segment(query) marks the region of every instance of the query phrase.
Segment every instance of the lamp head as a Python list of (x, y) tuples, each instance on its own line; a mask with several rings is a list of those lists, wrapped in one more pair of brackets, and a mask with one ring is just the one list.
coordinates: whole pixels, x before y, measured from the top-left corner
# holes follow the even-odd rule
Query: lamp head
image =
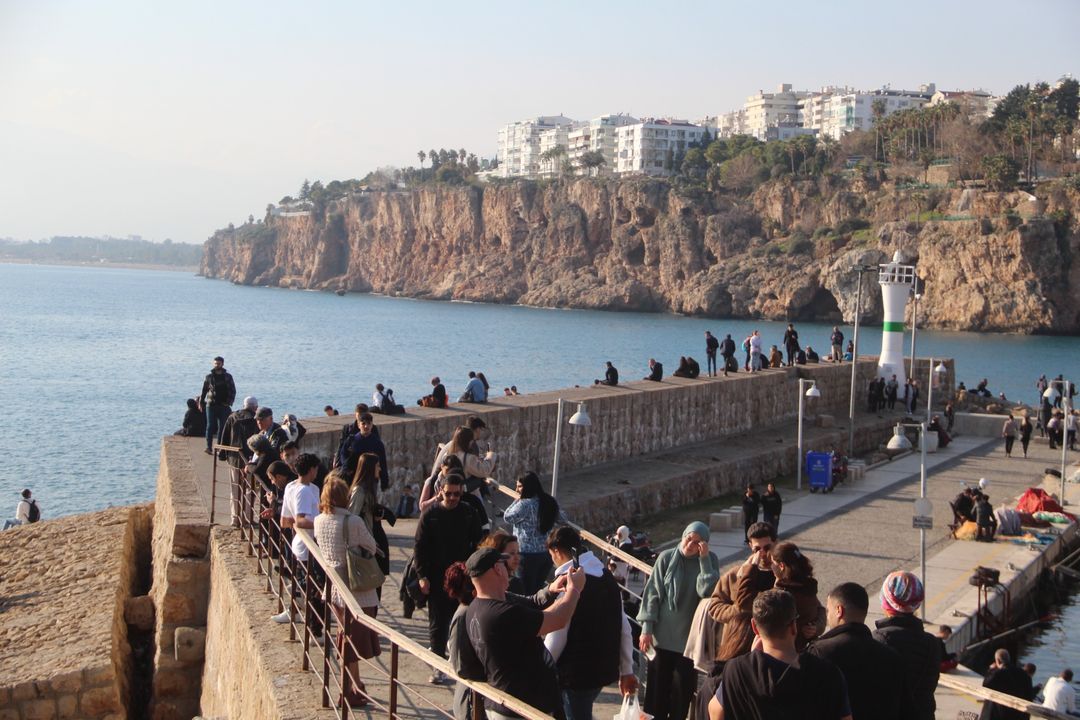
[(911, 449), (912, 445), (904, 433), (903, 427), (900, 423), (895, 426), (894, 436), (887, 442), (887, 449), (892, 451), (907, 450)]
[(585, 403), (582, 402), (578, 404), (577, 411), (570, 417), (568, 421), (570, 425), (587, 426), (591, 426), (591, 420), (585, 408)]
[(820, 398), (821, 394), (820, 390), (817, 389), (816, 382), (804, 393), (807, 398)]
[(939, 362), (939, 364), (934, 368), (934, 372), (941, 377), (947, 373), (947, 369), (943, 363)]

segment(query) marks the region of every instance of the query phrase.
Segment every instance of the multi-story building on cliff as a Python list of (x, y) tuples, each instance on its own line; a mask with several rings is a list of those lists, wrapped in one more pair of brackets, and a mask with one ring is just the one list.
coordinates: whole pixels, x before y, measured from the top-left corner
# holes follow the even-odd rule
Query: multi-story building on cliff
[(928, 104), (934, 106), (946, 103), (953, 103), (959, 106), (964, 114), (972, 118), (988, 118), (992, 115), (998, 100), (985, 90), (972, 90), (970, 91), (938, 91), (933, 94)]
[(587, 152), (601, 152), (606, 162), (597, 169), (601, 175), (616, 172), (617, 160), (617, 128), (640, 122), (636, 118), (622, 113), (601, 116), (582, 123), (570, 130), (568, 134), (567, 158), (575, 168), (575, 172), (581, 174), (585, 172), (580, 166), (581, 157)]
[(781, 84), (774, 93), (766, 93), (760, 90), (756, 94), (749, 96), (744, 104), (745, 126), (743, 134), (747, 134), (764, 141), (768, 139), (769, 127), (798, 127), (799, 115), (801, 101), (811, 94), (806, 91), (793, 91), (791, 84)]
[(854, 91), (834, 92), (820, 100), (821, 107), (813, 122), (818, 124), (807, 126), (816, 128), (822, 136), (828, 136), (838, 140), (845, 134), (854, 130), (870, 130), (873, 126), (875, 115), (874, 105), (879, 101), (883, 104), (883, 117), (902, 110), (922, 107), (929, 102), (936, 89), (933, 84), (921, 86), (918, 90), (912, 91), (885, 88), (869, 92)]
[(499, 164), (496, 175), (504, 178), (520, 176), (534, 178), (540, 174), (541, 134), (545, 131), (564, 127), (568, 129), (574, 121), (562, 115), (556, 116), (541, 116), (507, 124), (500, 129), (498, 135), (498, 158)]
[(700, 141), (706, 129), (683, 120), (647, 118), (639, 122), (616, 127), (616, 158), (615, 171), (620, 174), (669, 175), (678, 168), (678, 160), (692, 144)]

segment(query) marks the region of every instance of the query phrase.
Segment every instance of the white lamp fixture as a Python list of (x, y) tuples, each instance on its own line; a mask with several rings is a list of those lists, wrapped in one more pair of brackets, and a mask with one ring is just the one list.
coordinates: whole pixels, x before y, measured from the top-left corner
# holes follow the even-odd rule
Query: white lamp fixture
[(887, 449), (895, 451), (904, 450), (910, 450), (913, 446), (904, 432), (902, 424), (897, 424), (894, 431), (894, 436), (887, 442)]
[(821, 392), (817, 388), (816, 383), (808, 389), (805, 394), (807, 398), (820, 398)]
[(586, 410), (584, 401), (583, 402), (578, 403), (577, 411), (569, 418), (568, 424), (580, 426), (591, 426), (591, 420)]
[[(797, 489), (801, 490), (802, 470), (805, 461), (803, 454), (803, 424), (804, 406), (805, 398), (821, 398), (821, 393), (816, 386), (816, 381), (807, 379), (798, 378), (799, 390), (798, 418), (797, 441)], [(804, 393), (803, 386), (810, 383), (810, 386)]]

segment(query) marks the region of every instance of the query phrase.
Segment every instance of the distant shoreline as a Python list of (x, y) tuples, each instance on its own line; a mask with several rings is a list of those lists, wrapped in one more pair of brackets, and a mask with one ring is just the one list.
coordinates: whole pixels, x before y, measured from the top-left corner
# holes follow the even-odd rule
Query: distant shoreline
[(65, 261), (61, 260), (49, 261), (42, 261), (0, 256), (0, 264), (24, 264), (70, 267), (83, 267), (125, 269), (162, 270), (169, 271), (197, 273), (199, 269), (198, 266), (183, 266), (143, 263), (107, 262), (83, 261)]

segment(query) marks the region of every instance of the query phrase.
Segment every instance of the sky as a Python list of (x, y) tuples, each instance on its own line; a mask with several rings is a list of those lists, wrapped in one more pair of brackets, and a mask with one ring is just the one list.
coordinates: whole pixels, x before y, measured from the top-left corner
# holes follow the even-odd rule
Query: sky
[(0, 0), (0, 238), (41, 239), (56, 235), (129, 236), (200, 244), (218, 228), (263, 215), (267, 204), (296, 193), (303, 181), (360, 178), (376, 167), (417, 165), (417, 151), (446, 146), (493, 157), (500, 124), (542, 114), (564, 114), (579, 120), (615, 112), (696, 119), (737, 109), (748, 95), (788, 82), (803, 90), (829, 85), (907, 88), (934, 81), (939, 89), (984, 88), (1001, 95), (1017, 84), (1080, 74), (1080, 4), (1077, 0), (849, 2), (604, 2), (371, 2), (361, 0), (297, 3), (244, 1), (163, 3), (128, 0)]

